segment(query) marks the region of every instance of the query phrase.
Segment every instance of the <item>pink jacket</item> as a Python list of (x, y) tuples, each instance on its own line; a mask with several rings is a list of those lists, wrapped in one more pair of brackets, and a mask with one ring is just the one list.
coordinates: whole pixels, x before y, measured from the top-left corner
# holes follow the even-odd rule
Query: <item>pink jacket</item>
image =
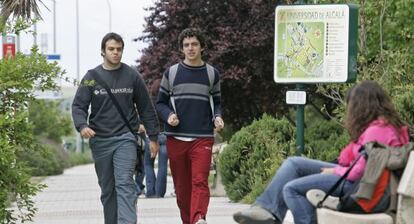
[[(359, 154), (359, 150), (366, 142), (376, 141), (383, 144), (391, 146), (401, 146), (406, 144), (409, 142), (408, 127), (402, 127), (399, 134), (393, 125), (387, 124), (384, 120), (378, 119), (371, 122), (366, 130), (361, 134), (356, 142), (352, 142), (343, 148), (338, 159), (339, 163), (335, 168), (335, 174), (340, 176), (344, 175), (350, 164)], [(358, 180), (363, 174), (366, 164), (366, 160), (362, 157), (355, 165), (351, 171), (346, 179), (352, 181)]]

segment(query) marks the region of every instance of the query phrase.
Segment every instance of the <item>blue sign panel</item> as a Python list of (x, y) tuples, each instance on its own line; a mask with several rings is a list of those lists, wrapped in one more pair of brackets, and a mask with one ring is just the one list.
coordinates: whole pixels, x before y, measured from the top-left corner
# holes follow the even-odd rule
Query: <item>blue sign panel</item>
[(61, 57), (60, 54), (47, 54), (46, 56), (47, 60), (60, 60)]

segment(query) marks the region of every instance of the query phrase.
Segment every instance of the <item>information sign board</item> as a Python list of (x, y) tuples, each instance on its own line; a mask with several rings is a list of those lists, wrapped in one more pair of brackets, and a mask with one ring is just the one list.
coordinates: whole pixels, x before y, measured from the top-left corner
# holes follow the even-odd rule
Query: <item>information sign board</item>
[(357, 29), (358, 15), (357, 6), (353, 5), (344, 5), (337, 4), (333, 5), (286, 5), (276, 7), (275, 20), (275, 37), (274, 80), (278, 83), (337, 83), (354, 81), (356, 77), (357, 66)]

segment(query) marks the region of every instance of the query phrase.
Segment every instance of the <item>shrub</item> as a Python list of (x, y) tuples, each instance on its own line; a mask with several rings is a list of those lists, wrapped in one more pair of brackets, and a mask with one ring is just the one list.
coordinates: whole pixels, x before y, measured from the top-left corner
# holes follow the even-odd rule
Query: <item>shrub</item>
[(78, 153), (64, 150), (62, 145), (49, 139), (42, 139), (41, 143), (37, 144), (37, 148), (29, 154), (24, 151), (19, 152), (17, 155), (18, 160), (26, 166), (30, 172), (30, 176), (45, 176), (62, 174), (65, 168), (68, 168), (72, 166), (85, 164), (87, 163), (91, 163), (92, 161), (90, 150), (86, 150), (86, 151), (82, 153)]
[[(35, 150), (36, 140), (32, 133), (33, 129), (28, 120), (28, 104), (33, 98), (33, 90), (57, 90), (57, 84), (54, 80), (62, 76), (64, 72), (58, 67), (56, 63), (48, 63), (44, 55), (38, 52), (36, 48), (33, 48), (30, 55), (24, 55), (20, 53), (16, 53), (15, 57), (5, 60), (0, 60), (0, 168), (0, 223), (19, 223), (30, 220), (34, 216), (35, 210), (32, 198), (41, 188), (38, 184), (30, 183), (30, 176), (24, 168), (17, 157), (17, 153), (24, 153), (30, 156)], [(7, 199), (9, 196), (15, 199), (18, 209), (8, 208)]]
[(263, 115), (262, 119), (255, 121), (250, 125), (243, 128), (231, 137), (229, 144), (219, 156), (219, 171), (222, 178), (225, 189), (229, 198), (234, 201), (238, 201), (243, 199), (247, 202), (251, 202), (258, 194), (262, 192), (267, 183), (281, 163), (287, 156), (292, 154), (291, 146), (294, 142), (292, 136), (294, 136), (294, 129), (286, 119), (279, 120), (267, 115)]
[(397, 92), (394, 97), (393, 99), (395, 103), (396, 107), (396, 109), (401, 116), (402, 119), (411, 127), (410, 134), (414, 135), (414, 100), (413, 102), (414, 96), (414, 84), (406, 84), (408, 85), (401, 86), (397, 88)]
[(72, 166), (81, 165), (91, 163), (93, 162), (91, 152), (90, 150), (86, 150), (86, 151), (81, 153), (71, 152), (69, 150), (68, 154), (69, 152), (70, 163)]
[(228, 142), (231, 138), (234, 135), (235, 131), (231, 124), (226, 124), (226, 126), (220, 131), (219, 135), (221, 136), (222, 140)]
[(23, 163), (29, 168), (31, 176), (42, 176), (55, 175), (62, 174), (64, 169), (67, 164), (66, 160), (62, 157), (62, 155), (58, 153), (56, 149), (49, 146), (43, 145), (39, 145), (36, 150), (35, 150), (29, 154), (25, 152), (21, 152), (17, 155), (19, 160)]
[(30, 102), (29, 109), (29, 120), (33, 125), (33, 134), (40, 137), (45, 137), (60, 144), (62, 136), (67, 136), (73, 133), (73, 129), (72, 122), (69, 114), (63, 113), (59, 107), (62, 101), (38, 100), (34, 100)]
[(335, 121), (331, 120), (330, 121), (321, 119), (317, 120), (317, 122), (314, 118), (311, 122), (307, 122), (307, 127), (305, 131), (305, 153), (307, 157), (314, 159), (325, 161), (331, 161), (337, 158), (341, 149), (347, 144), (349, 139), (347, 134), (345, 130), (340, 124)]

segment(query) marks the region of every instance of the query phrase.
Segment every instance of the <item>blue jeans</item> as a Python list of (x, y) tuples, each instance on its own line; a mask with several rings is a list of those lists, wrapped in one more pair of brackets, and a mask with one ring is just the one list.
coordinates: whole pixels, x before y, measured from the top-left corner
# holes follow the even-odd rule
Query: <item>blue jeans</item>
[[(306, 199), (306, 192), (311, 189), (319, 189), (327, 192), (341, 176), (330, 174), (321, 174), (321, 168), (333, 168), (336, 164), (310, 159), (303, 157), (291, 157), (283, 162), (270, 183), (265, 190), (256, 200), (255, 204), (259, 205), (271, 212), (278, 220), (283, 221), (286, 215), (287, 209), (291, 210), (295, 224), (316, 224), (316, 214), (315, 209), (311, 203)], [(352, 186), (352, 182), (348, 181), (345, 181), (343, 189), (345, 193)], [(342, 186), (340, 186), (333, 194), (335, 196), (339, 196)]]
[[(139, 170), (141, 172), (138, 172), (138, 169), (136, 169), (135, 178), (136, 187), (137, 195), (141, 195), (141, 194), (145, 193), (145, 185), (143, 183), (145, 176), (144, 163), (141, 163), (141, 166)], [(147, 144), (148, 142), (146, 141), (145, 143)]]
[(166, 136), (163, 134), (158, 134), (158, 141), (160, 145), (160, 149), (158, 155), (158, 172), (156, 177), (154, 170), (154, 166), (155, 158), (151, 158), (151, 155), (149, 147), (149, 141), (147, 137), (146, 139), (144, 158), (144, 165), (146, 180), (146, 186), (147, 190), (146, 193), (146, 197), (164, 197), (166, 191), (167, 177), (167, 173), (168, 159), (166, 145)]
[(141, 167), (141, 171), (140, 173), (136, 173), (135, 178), (136, 188), (138, 196), (139, 195), (144, 192), (145, 186), (143, 183), (143, 182), (145, 175), (144, 165), (143, 163)]
[(136, 150), (137, 144), (134, 135), (128, 132), (119, 136), (109, 137), (93, 137), (89, 141), (97, 175), (99, 185), (101, 189), (101, 200), (103, 207), (105, 224), (117, 224), (136, 223), (137, 219), (136, 212), (136, 204), (137, 196), (133, 177), (136, 161)]

